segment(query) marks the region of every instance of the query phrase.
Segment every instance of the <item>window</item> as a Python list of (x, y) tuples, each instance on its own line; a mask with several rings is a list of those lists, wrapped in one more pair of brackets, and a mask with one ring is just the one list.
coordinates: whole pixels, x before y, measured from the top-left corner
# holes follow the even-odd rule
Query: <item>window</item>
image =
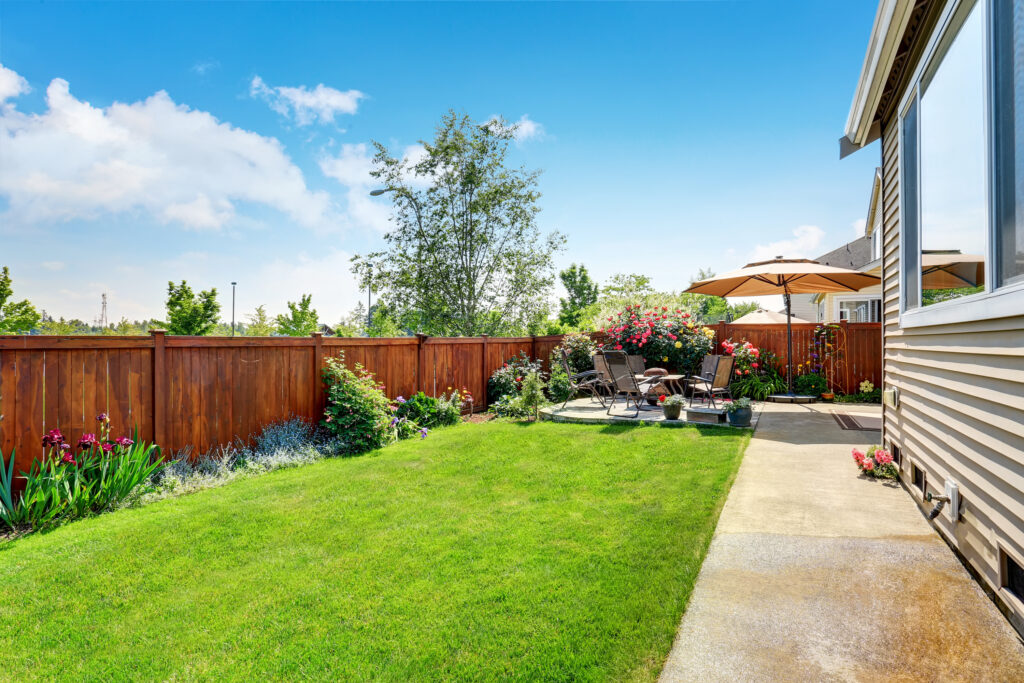
[(1011, 557), (1004, 552), (1003, 555), (1005, 566), (1005, 570), (1004, 587), (1019, 600), (1024, 601), (1024, 569)]
[(842, 299), (838, 300), (838, 318), (840, 321), (857, 322), (879, 322), (881, 318), (881, 303), (880, 298), (874, 298), (870, 299)]
[(923, 470), (919, 468), (916, 464), (912, 464), (911, 467), (912, 480), (913, 486), (923, 493), (925, 490), (925, 474)]
[(1016, 314), (1024, 303), (1024, 4), (1019, 0), (948, 0), (937, 33), (929, 40), (900, 109), (901, 265), (901, 325), (910, 326), (982, 319)]
[(1011, 0), (998, 0), (995, 5), (993, 28), (994, 47), (993, 108), (994, 115), (993, 128), (995, 147), (995, 180), (996, 229), (999, 258), (997, 265), (997, 285), (1005, 285), (1024, 281), (1024, 15), (1022, 3)]

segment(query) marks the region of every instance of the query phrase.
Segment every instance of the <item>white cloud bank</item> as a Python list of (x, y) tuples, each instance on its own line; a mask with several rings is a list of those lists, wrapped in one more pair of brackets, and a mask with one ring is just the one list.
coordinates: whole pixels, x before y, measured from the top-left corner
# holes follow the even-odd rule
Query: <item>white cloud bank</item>
[(257, 74), (250, 83), (250, 96), (265, 100), (272, 110), (287, 118), (293, 119), (298, 126), (306, 126), (318, 121), (322, 124), (333, 123), (337, 114), (355, 114), (360, 100), (367, 96), (358, 90), (341, 91), (319, 84), (314, 89), (309, 89), (305, 86), (292, 87), (286, 86), (269, 87)]
[(514, 129), (514, 135), (517, 145), (532, 139), (542, 139), (545, 135), (545, 130), (543, 125), (531, 119), (528, 114), (524, 114), (519, 120), (511, 123), (506, 122), (500, 116), (496, 115), (492, 116), (487, 122), (505, 129)]
[[(99, 108), (72, 96), (68, 82), (57, 77), (46, 88), (47, 110), (40, 114), (24, 114), (8, 103), (0, 111), (0, 195), (10, 200), (5, 222), (25, 224), (96, 218), (107, 213), (146, 211), (159, 222), (195, 229), (219, 229), (235, 217), (239, 202), (250, 202), (278, 210), (303, 227), (319, 228), (330, 224), (331, 203), (327, 192), (309, 190), (300, 169), (293, 164), (278, 140), (223, 123), (209, 113), (175, 103), (163, 90), (142, 101)], [(15, 72), (0, 67), (0, 99), (26, 92), (27, 84)]]
[(796, 227), (792, 232), (793, 238), (780, 240), (766, 244), (757, 245), (751, 252), (750, 260), (755, 262), (774, 259), (778, 256), (785, 258), (812, 258), (818, 254), (825, 235), (824, 231), (820, 227), (812, 225), (805, 225)]

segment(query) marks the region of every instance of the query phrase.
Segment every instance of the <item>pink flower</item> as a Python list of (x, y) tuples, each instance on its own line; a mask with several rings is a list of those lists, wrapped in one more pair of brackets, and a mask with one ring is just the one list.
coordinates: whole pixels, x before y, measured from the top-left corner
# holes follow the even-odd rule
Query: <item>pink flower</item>
[(79, 439), (78, 447), (83, 450), (87, 450), (100, 444), (93, 433), (86, 433)]
[(126, 448), (134, 444), (133, 440), (127, 437), (120, 437), (115, 440), (115, 443), (122, 448)]
[(868, 472), (873, 471), (875, 465), (874, 461), (869, 458), (864, 461), (862, 466), (864, 470)]

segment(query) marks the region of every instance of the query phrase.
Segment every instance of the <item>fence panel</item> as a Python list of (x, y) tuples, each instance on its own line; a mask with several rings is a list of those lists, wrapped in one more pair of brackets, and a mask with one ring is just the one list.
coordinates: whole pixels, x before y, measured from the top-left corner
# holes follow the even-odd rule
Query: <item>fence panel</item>
[[(867, 379), (877, 386), (881, 386), (881, 362), (882, 352), (881, 329), (879, 323), (844, 323), (838, 325), (836, 344), (837, 352), (829, 364), (829, 373), (835, 389), (842, 393), (857, 393), (860, 382)], [(784, 367), (787, 359), (787, 337), (785, 324), (759, 325), (741, 325), (720, 323), (715, 327), (718, 350), (722, 341), (730, 339), (734, 342), (747, 341), (764, 350), (769, 350), (776, 354)], [(792, 324), (794, 373), (798, 375), (797, 365), (810, 363), (812, 359), (815, 324), (811, 323)]]

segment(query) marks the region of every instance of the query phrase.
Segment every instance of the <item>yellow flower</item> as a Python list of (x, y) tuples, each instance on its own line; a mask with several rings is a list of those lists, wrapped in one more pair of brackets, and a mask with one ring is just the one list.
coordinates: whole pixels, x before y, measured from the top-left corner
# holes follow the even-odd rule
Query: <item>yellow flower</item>
[(666, 356), (662, 358), (663, 363), (668, 361), (668, 357)]
[(691, 322), (687, 322), (687, 327), (691, 329), (694, 327), (693, 323)]
[(677, 349), (682, 347), (682, 343), (680, 341), (676, 341), (675, 344), (675, 348), (677, 348)]

